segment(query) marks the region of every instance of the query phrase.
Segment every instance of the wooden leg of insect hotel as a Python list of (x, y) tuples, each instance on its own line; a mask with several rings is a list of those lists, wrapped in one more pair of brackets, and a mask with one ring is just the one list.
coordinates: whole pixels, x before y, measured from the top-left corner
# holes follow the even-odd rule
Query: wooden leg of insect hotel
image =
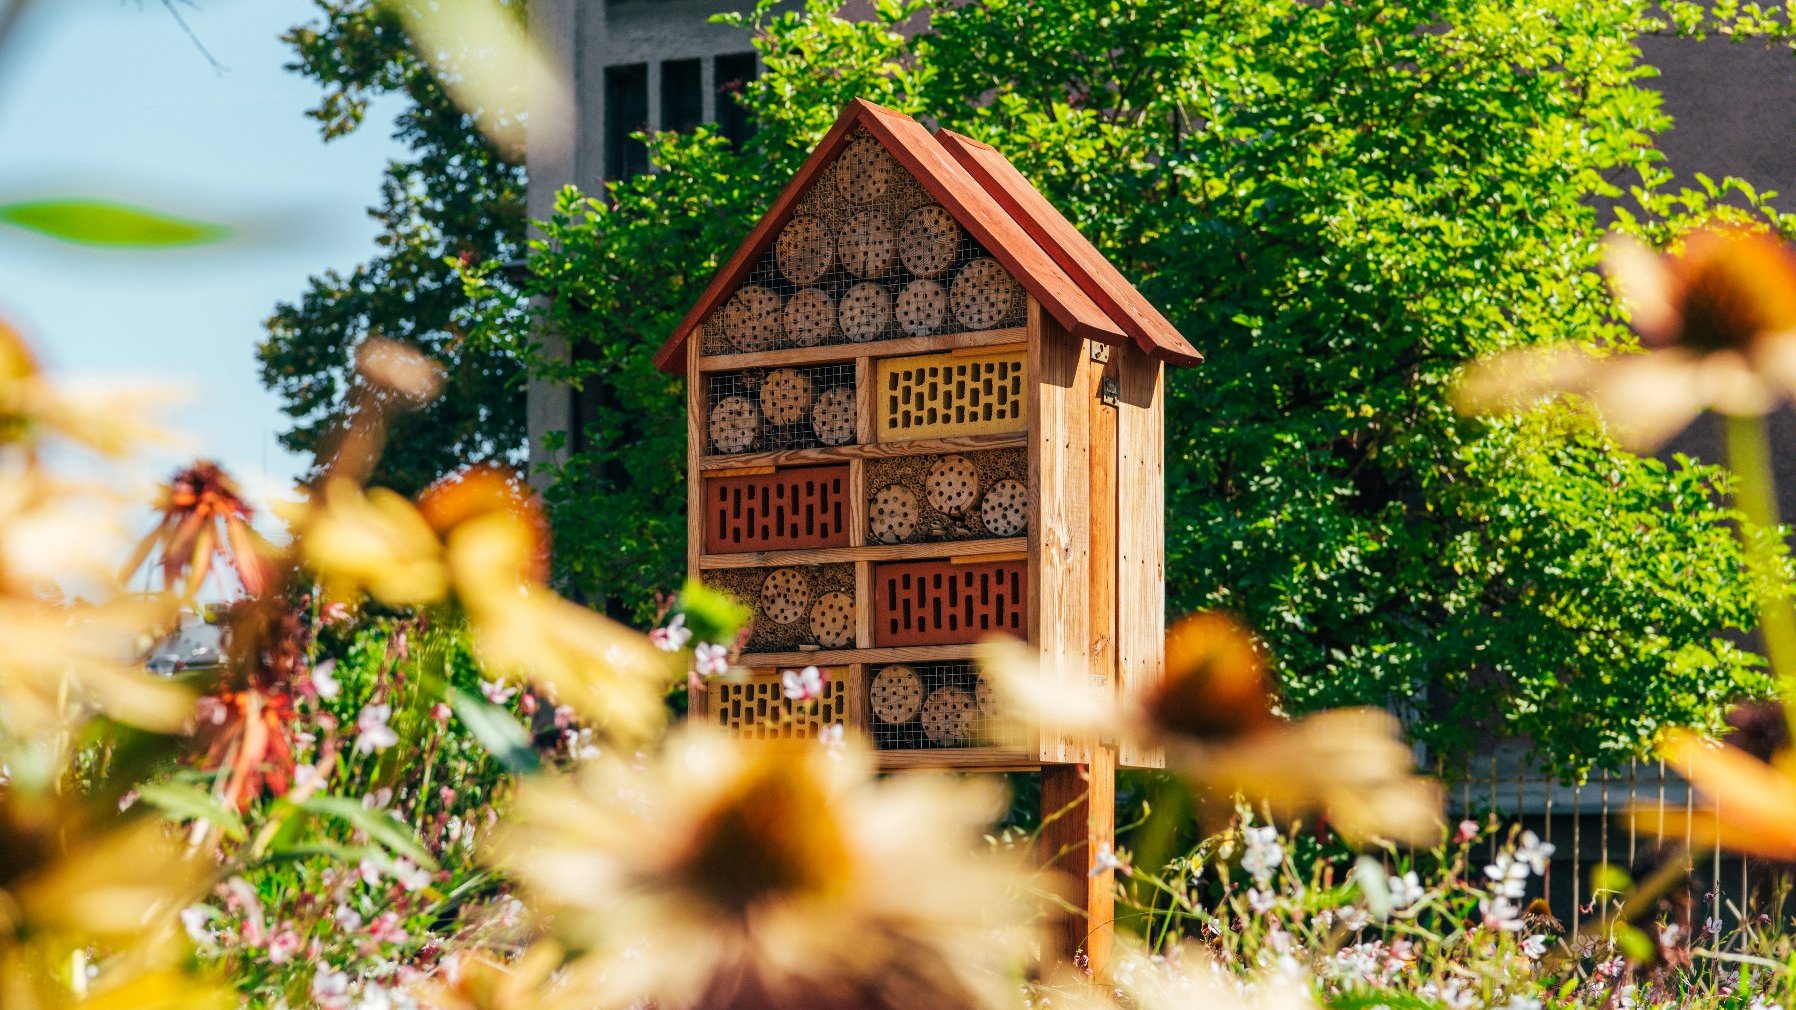
[(1041, 810), (1045, 824), (1040, 836), (1041, 862), (1059, 875), (1066, 910), (1059, 916), (1044, 954), (1050, 959), (1087, 966), (1097, 982), (1107, 979), (1114, 936), (1114, 872), (1103, 856), (1113, 850), (1115, 838), (1114, 805), (1116, 750), (1108, 746), (1097, 746), (1090, 765), (1045, 765), (1041, 774)]

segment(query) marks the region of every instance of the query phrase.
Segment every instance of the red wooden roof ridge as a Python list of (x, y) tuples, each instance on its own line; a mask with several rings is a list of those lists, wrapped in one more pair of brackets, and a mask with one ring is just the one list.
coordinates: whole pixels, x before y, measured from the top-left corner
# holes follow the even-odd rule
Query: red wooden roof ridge
[(1000, 204), (1148, 355), (1173, 364), (1194, 365), (1203, 362), (1203, 356), (1035, 187), (996, 148), (945, 128), (934, 138), (949, 151)]
[[(1077, 282), (1062, 260), (1080, 261), (1063, 246), (1071, 241), (1040, 222), (1026, 228), (990, 185), (981, 181), (947, 148), (912, 118), (859, 98), (852, 100), (737, 250), (717, 271), (701, 295), (654, 357), (655, 366), (670, 373), (680, 370), (685, 341), (745, 278), (795, 211), (800, 198), (847, 143), (855, 125), (863, 125), (1057, 321), (1073, 335), (1116, 345), (1132, 337), (1157, 358), (1186, 365), (1202, 359), (1149, 305), (1148, 310), (1178, 342), (1163, 344), (1156, 338), (1145, 339), (1135, 331), (1155, 332), (1134, 317), (1138, 309), (1126, 312), (1113, 307), (1128, 304), (1113, 291), (1100, 290), (1119, 282), (1142, 306), (1147, 303), (1081, 236), (1077, 240), (1116, 277), (1111, 284), (1097, 282), (1098, 265), (1088, 263), (1078, 268), (1086, 283)], [(1004, 166), (1043, 207), (1047, 202), (1005, 161)], [(1013, 194), (1006, 198), (1019, 207), (1029, 206)], [(1105, 308), (1093, 295), (1094, 291), (1113, 308)], [(1055, 212), (1066, 229), (1072, 228)]]

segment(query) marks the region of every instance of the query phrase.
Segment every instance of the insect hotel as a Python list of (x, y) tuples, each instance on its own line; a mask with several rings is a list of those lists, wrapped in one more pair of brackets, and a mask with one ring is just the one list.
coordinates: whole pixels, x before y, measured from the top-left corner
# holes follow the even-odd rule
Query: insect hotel
[[(689, 572), (753, 606), (752, 629), (739, 662), (751, 675), (712, 681), (693, 715), (748, 736), (806, 737), (836, 722), (867, 737), (886, 768), (1025, 769), (1091, 763), (1098, 743), (1044, 730), (1006, 739), (996, 732), (993, 691), (971, 662), (975, 642), (1008, 635), (1039, 651), (1045, 676), (1139, 693), (1160, 677), (1163, 654), (1162, 366), (1197, 363), (1201, 356), (994, 148), (862, 101), (853, 101), (658, 352), (657, 365), (688, 378)], [(782, 696), (781, 671), (813, 664), (828, 674), (822, 700), (793, 705)], [(1124, 767), (1154, 766), (1156, 755), (1122, 750)]]

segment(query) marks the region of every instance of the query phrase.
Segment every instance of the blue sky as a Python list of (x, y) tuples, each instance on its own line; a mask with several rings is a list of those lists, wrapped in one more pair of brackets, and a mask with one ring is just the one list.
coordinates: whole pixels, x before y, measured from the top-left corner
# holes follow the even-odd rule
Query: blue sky
[(298, 297), (308, 276), (330, 267), (349, 268), (372, 253), (375, 227), (364, 211), (376, 199), (381, 168), (402, 150), (390, 137), (391, 107), (380, 110), (358, 134), (325, 144), (304, 112), (318, 97), (314, 84), (283, 69), (289, 54), (277, 38), (285, 28), (314, 18), (311, 0), (202, 0), (181, 12), (224, 70), (214, 70), (157, 0), (45, 0), (32, 9), (0, 61), (0, 201), (72, 196), (120, 199), (237, 227), (237, 237), (215, 247), (167, 252), (95, 251), (0, 227), (0, 313), (25, 331), (50, 365), (58, 371), (169, 378), (184, 386), (189, 399), (170, 419), (193, 439), (187, 450), (217, 457), (259, 493), (286, 482), (304, 466), (274, 441), (285, 420), (274, 397), (259, 386), (254, 356), (264, 320), (277, 302)]

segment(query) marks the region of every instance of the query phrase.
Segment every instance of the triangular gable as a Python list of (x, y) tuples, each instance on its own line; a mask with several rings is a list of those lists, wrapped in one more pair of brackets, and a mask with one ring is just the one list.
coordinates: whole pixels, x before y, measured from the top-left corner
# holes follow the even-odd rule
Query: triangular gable
[[(859, 99), (852, 101), (740, 247), (718, 271), (701, 296), (655, 356), (655, 365), (666, 371), (679, 371), (685, 341), (705, 324), (771, 254), (774, 243), (828, 169), (859, 138), (871, 137), (969, 236), (1064, 327), (1074, 335), (1113, 344), (1141, 337), (1132, 332), (1143, 328), (1136, 321), (1117, 318), (1125, 313), (1108, 311), (1085, 289), (1096, 286), (1094, 267), (1085, 267), (1083, 287), (1045, 246), (1056, 244), (1032, 236), (997, 196), (919, 124), (908, 117)], [(1201, 358), (1178, 337), (1179, 344), (1151, 341), (1150, 353), (1165, 360), (1188, 364)], [(1103, 300), (1120, 305), (1115, 293), (1104, 292)], [(1117, 274), (1114, 279), (1133, 292)]]
[(995, 148), (944, 128), (935, 138), (1004, 208), (1040, 246), (1150, 355), (1173, 364), (1196, 365), (1204, 358), (1160, 312)]

